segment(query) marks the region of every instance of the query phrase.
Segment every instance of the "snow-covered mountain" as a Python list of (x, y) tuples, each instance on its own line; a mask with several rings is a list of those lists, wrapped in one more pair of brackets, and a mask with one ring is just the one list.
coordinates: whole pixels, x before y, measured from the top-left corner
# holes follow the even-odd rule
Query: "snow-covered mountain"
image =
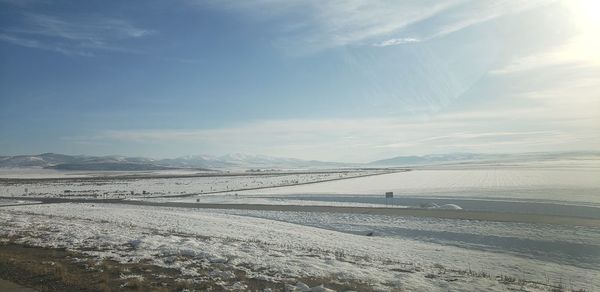
[(575, 152), (539, 152), (525, 153), (503, 154), (462, 153), (437, 154), (418, 156), (399, 156), (387, 159), (379, 160), (369, 163), (370, 166), (410, 166), (425, 165), (448, 164), (488, 163), (498, 163), (521, 162), (561, 160), (591, 159), (600, 160), (600, 152), (586, 151), (577, 151)]
[(38, 155), (29, 155), (7, 156), (0, 156), (0, 167), (4, 168), (8, 168), (15, 167), (13, 168), (24, 167), (45, 167), (51, 165), (74, 162), (83, 159), (83, 156), (72, 156), (59, 154), (49, 153), (46, 153)]
[(50, 153), (45, 153), (38, 155), (28, 155), (8, 156), (0, 157), (0, 168), (28, 168), (32, 167), (43, 168), (51, 168), (65, 170), (158, 170), (169, 169), (173, 167), (161, 165), (155, 160), (146, 158), (134, 157), (112, 156), (104, 156), (100, 157), (79, 155), (75, 156)]
[(540, 161), (590, 159), (600, 161), (600, 152), (550, 152), (503, 154), (454, 153), (450, 154), (438, 154), (418, 156), (402, 156), (370, 162), (365, 164), (328, 162), (247, 154), (237, 153), (220, 156), (203, 155), (191, 156), (185, 156), (169, 159), (155, 159), (139, 157), (109, 156), (76, 156), (48, 153), (37, 155), (0, 156), (0, 168), (21, 168), (28, 167), (49, 168), (69, 170), (153, 170), (176, 169), (244, 169), (260, 168), (289, 169), (324, 168), (353, 167), (395, 167), (448, 164), (489, 163), (502, 163)]
[(163, 165), (167, 165), (175, 167), (183, 167), (187, 168), (192, 167), (219, 168), (304, 168), (327, 167), (336, 167), (347, 166), (348, 164), (332, 162), (326, 162), (311, 160), (305, 160), (290, 158), (275, 157), (262, 155), (254, 155), (239, 153), (234, 153), (221, 156), (199, 155), (201, 156), (186, 156), (173, 159), (165, 159), (158, 161)]
[(260, 155), (251, 155), (238, 153), (219, 156), (202, 155), (194, 156), (186, 156), (170, 159), (155, 159), (139, 157), (109, 156), (74, 156), (49, 153), (37, 155), (0, 156), (0, 168), (21, 168), (28, 167), (49, 168), (67, 170), (142, 170), (187, 169), (212, 169), (235, 168), (310, 168), (339, 167), (348, 165), (342, 163), (311, 161), (289, 158), (283, 158)]

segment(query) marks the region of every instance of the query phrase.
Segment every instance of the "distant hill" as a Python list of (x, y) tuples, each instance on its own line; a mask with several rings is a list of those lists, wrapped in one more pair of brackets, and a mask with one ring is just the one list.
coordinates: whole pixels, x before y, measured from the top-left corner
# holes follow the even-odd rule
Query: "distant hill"
[(152, 159), (135, 157), (109, 156), (104, 156), (100, 157), (79, 155), (75, 156), (50, 153), (45, 153), (38, 155), (24, 155), (0, 157), (0, 168), (29, 168), (33, 167), (66, 170), (79, 170), (90, 171), (94, 170), (113, 171), (125, 171), (162, 170), (176, 168), (166, 165), (162, 165), (157, 161)]
[(207, 170), (216, 169), (295, 169), (361, 167), (400, 167), (449, 164), (492, 163), (527, 162), (532, 161), (551, 161), (565, 159), (595, 159), (600, 161), (600, 152), (550, 152), (502, 154), (454, 153), (417, 156), (400, 156), (361, 164), (357, 163), (343, 163), (275, 157), (260, 155), (252, 155), (236, 153), (219, 156), (200, 155), (196, 156), (187, 156), (169, 159), (155, 159), (139, 157), (109, 156), (76, 156), (48, 153), (34, 155), (0, 156), (0, 168), (29, 168), (33, 167), (66, 170), (84, 170), (131, 171), (181, 169)]
[(253, 155), (238, 153), (219, 156), (210, 156), (206, 155), (198, 156), (188, 156), (171, 159), (160, 160), (163, 165), (167, 165), (181, 167), (196, 167), (221, 168), (316, 168), (339, 167), (349, 166), (352, 164), (332, 162), (327, 162), (311, 160), (305, 160), (290, 158), (275, 157), (262, 155)]
[(90, 171), (94, 170), (115, 171), (132, 171), (155, 170), (182, 169), (208, 170), (213, 169), (236, 168), (313, 168), (342, 167), (350, 164), (302, 160), (290, 158), (283, 158), (260, 155), (236, 154), (230, 154), (222, 156), (188, 156), (170, 159), (155, 159), (139, 157), (109, 156), (76, 156), (48, 153), (37, 155), (0, 156), (0, 168), (44, 168), (64, 170), (79, 170)]
[(416, 156), (399, 156), (387, 159), (379, 160), (368, 163), (371, 166), (416, 166), (425, 165), (448, 164), (488, 163), (509, 162), (547, 161), (566, 159), (600, 159), (600, 152), (586, 151), (579, 151), (577, 152), (540, 152), (526, 153), (504, 154), (489, 154), (467, 153), (439, 154)]
[(130, 163), (124, 162), (120, 163), (102, 162), (90, 163), (64, 163), (45, 167), (45, 168), (61, 170), (74, 170), (97, 171), (139, 171), (162, 170), (166, 170), (173, 169), (173, 167), (169, 167), (151, 164), (139, 163)]
[(5, 168), (32, 167), (44, 167), (64, 163), (70, 163), (78, 161), (84, 158), (81, 156), (72, 156), (59, 154), (49, 153), (46, 153), (38, 155), (29, 155), (7, 156), (0, 156), (0, 167)]

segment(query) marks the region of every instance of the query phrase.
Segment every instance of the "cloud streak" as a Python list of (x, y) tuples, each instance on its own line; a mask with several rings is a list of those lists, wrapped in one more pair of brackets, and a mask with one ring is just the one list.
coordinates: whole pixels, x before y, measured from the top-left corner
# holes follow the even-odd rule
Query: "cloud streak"
[(416, 43), (421, 42), (422, 40), (415, 38), (393, 38), (374, 44), (374, 46), (381, 47), (392, 46), (405, 44)]
[(157, 32), (140, 28), (124, 20), (104, 17), (84, 19), (63, 19), (53, 16), (38, 14), (28, 13), (23, 15), (21, 25), (17, 27), (7, 27), (0, 30), (0, 40), (24, 47), (48, 50), (68, 55), (93, 56), (95, 51), (99, 50), (132, 53), (137, 53), (140, 51), (118, 46), (119, 41), (146, 37)]
[(65, 46), (40, 42), (34, 39), (29, 39), (17, 37), (17, 36), (0, 33), (0, 41), (11, 43), (16, 45), (29, 48), (40, 49), (59, 53), (67, 55), (74, 55), (85, 56), (89, 57), (94, 55), (92, 53), (80, 50), (72, 50), (66, 47)]
[[(462, 1), (453, 3), (445, 10), (430, 16), (419, 21), (401, 28), (394, 34), (401, 35), (414, 35), (412, 36), (394, 37), (375, 43), (374, 46), (381, 47), (414, 43), (428, 41), (437, 38), (442, 37), (455, 32), (508, 15), (514, 14), (538, 7), (554, 1), (554, 0), (519, 1), (515, 0), (503, 0), (501, 1)], [(429, 28), (419, 29), (420, 25), (430, 26)], [(418, 37), (413, 36), (418, 34)]]
[(279, 36), (274, 40), (275, 45), (293, 53), (299, 51), (307, 52), (362, 43), (369, 44), (376, 38), (392, 34), (412, 24), (431, 17), (465, 0), (429, 1), (374, 1), (361, 0), (339, 1), (322, 1), (314, 0), (304, 1), (252, 0), (250, 1), (225, 1), (211, 2), (211, 6), (234, 11), (250, 16), (254, 20), (283, 22), (282, 29)]
[[(579, 147), (584, 150), (592, 145), (600, 146), (600, 137), (590, 132), (583, 131), (580, 123), (572, 116), (570, 120), (574, 124), (557, 126), (552, 123), (552, 112), (532, 110), (528, 115), (519, 115), (519, 110), (499, 112), (490, 109), (489, 112), (464, 112), (445, 115), (441, 114), (424, 120), (420, 118), (412, 117), (346, 119), (308, 119), (264, 120), (228, 127), (204, 129), (176, 129), (110, 130), (101, 132), (94, 136), (74, 138), (75, 141), (119, 142), (143, 145), (178, 145), (185, 148), (178, 152), (190, 153), (190, 149), (202, 149), (203, 153), (218, 155), (230, 152), (245, 152), (310, 159), (335, 160), (352, 162), (367, 161), (398, 155), (458, 152), (508, 152), (570, 150)], [(496, 114), (497, 122), (491, 122), (487, 113)], [(520, 111), (527, 113), (527, 108)]]
[[(209, 2), (209, 6), (236, 12), (250, 16), (252, 20), (265, 21), (278, 21), (277, 27), (284, 27), (274, 41), (275, 45), (292, 52), (302, 51), (309, 52), (330, 48), (354, 45), (372, 45), (378, 47), (409, 44), (431, 40), (508, 14), (518, 13), (553, 1), (549, 0), (520, 1), (516, 0), (482, 1), (462, 0), (428, 1), (371, 1), (367, 0), (325, 1), (310, 0), (306, 1), (257, 0), (247, 1), (217, 1)], [(189, 1), (196, 4), (207, 5), (205, 1)]]

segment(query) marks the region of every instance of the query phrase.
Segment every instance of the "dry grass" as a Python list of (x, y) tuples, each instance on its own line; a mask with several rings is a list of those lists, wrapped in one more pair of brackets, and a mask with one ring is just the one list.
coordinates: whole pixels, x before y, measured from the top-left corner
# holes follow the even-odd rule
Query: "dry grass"
[[(109, 260), (98, 260), (82, 254), (78, 254), (60, 249), (36, 248), (11, 244), (0, 245), (0, 277), (42, 291), (176, 291), (181, 290), (181, 284), (175, 281), (180, 275), (177, 270), (164, 268), (143, 263), (122, 264)], [(144, 276), (142, 277), (124, 278), (120, 276), (125, 273)]]
[(224, 291), (223, 285), (228, 286), (240, 281), (246, 285), (246, 291), (261, 291), (267, 287), (274, 291), (284, 291), (286, 284), (295, 284), (299, 281), (314, 287), (323, 283), (326, 287), (340, 291), (350, 290), (359, 291), (372, 291), (373, 289), (368, 283), (352, 282), (334, 278), (317, 278), (283, 279), (276, 281), (269, 281), (252, 278), (248, 278), (245, 271), (239, 270), (229, 270), (235, 274), (235, 279), (212, 279), (208, 275), (211, 268), (197, 267), (200, 276), (193, 277), (182, 275), (178, 270), (155, 266), (148, 262), (130, 263), (121, 263), (107, 259), (102, 260), (83, 254), (59, 249), (32, 247), (16, 244), (0, 244), (0, 277), (40, 291), (99, 291), (103, 292), (116, 291)]

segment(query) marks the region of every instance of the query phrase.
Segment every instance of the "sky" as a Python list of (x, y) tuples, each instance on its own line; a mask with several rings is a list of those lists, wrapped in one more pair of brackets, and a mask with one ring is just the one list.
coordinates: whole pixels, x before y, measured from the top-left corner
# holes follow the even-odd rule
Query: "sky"
[(140, 156), (163, 158), (189, 155), (241, 153), (331, 161), (364, 162), (396, 156), (465, 152), (488, 153), (595, 150), (600, 148), (600, 1), (500, 0), (402, 0), (384, 1), (362, 0), (329, 1), (311, 0), (233, 0), (116, 1), (0, 0), (0, 155), (49, 153)]

